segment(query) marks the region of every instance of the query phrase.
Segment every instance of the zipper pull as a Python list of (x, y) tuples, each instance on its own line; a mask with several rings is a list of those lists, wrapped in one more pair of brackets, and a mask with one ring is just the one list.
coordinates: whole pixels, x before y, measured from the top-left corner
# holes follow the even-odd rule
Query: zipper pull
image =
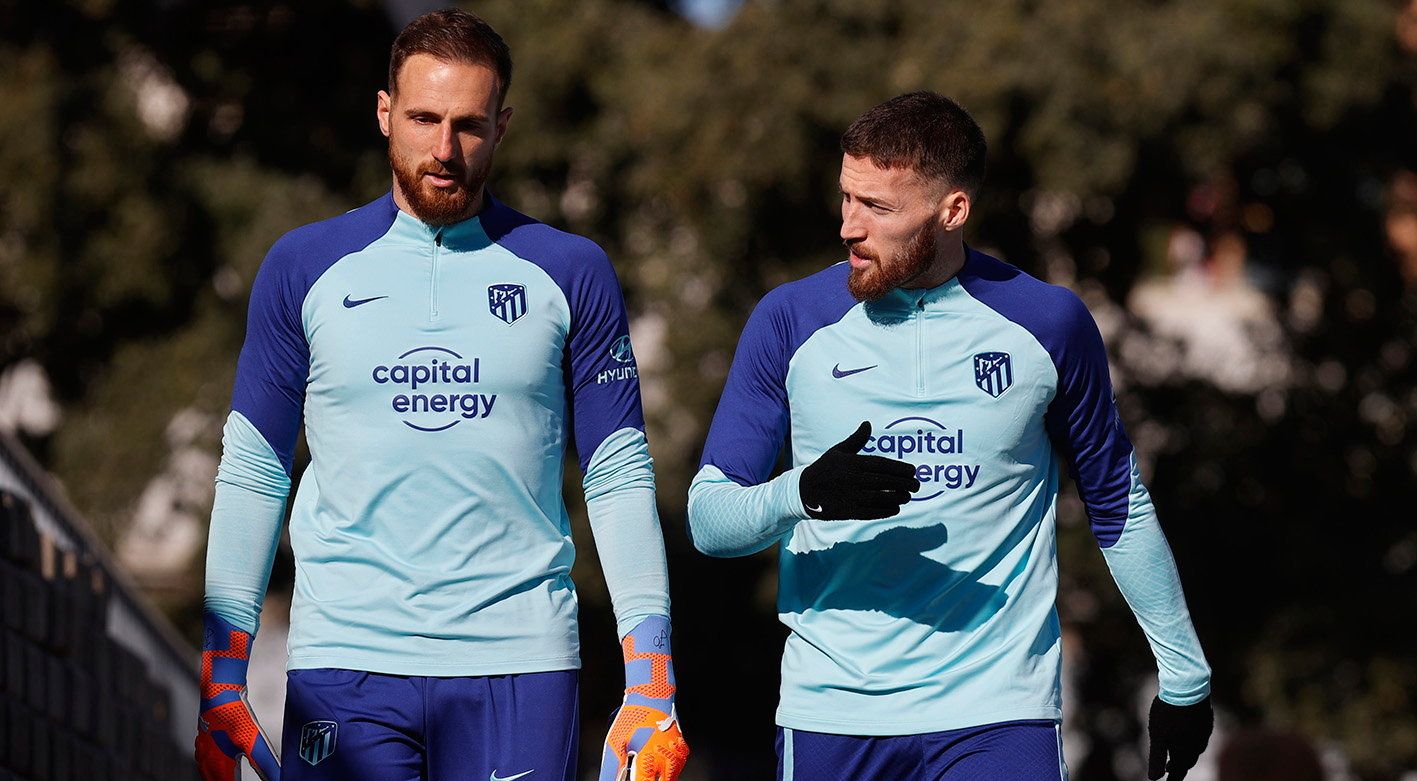
[(443, 234), (443, 230), (441, 228), (435, 235), (435, 245), (441, 248)]

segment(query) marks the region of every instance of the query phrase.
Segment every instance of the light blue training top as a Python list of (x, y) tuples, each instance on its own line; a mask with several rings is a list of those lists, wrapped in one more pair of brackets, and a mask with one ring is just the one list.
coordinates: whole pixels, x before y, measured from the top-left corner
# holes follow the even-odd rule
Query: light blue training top
[[(783, 656), (779, 726), (854, 736), (919, 734), (1021, 719), (1059, 719), (1061, 648), (1056, 596), (1055, 506), (1061, 466), (1070, 469), (1114, 578), (1137, 616), (1158, 660), (1162, 698), (1177, 705), (1197, 702), (1209, 692), (1209, 670), (1189, 617), (1173, 560), (1115, 407), (1103, 341), (1089, 312), (1075, 295), (972, 249), (960, 274), (934, 289), (895, 290), (877, 303), (859, 304), (847, 293), (845, 262), (776, 289), (763, 298), (744, 329), (689, 497), (690, 534), (699, 550), (717, 556), (748, 555), (781, 541), (778, 613), (790, 631)], [(912, 462), (922, 486), (896, 517), (877, 521), (809, 520), (799, 497), (799, 472), (865, 420), (874, 431), (863, 452)], [(772, 470), (789, 435), (792, 469), (774, 478)]]
[(491, 198), (478, 217), (436, 228), (400, 211), (388, 194), (347, 214), (294, 230), (275, 243), (256, 277), (224, 442), (208, 550), (206, 607), (236, 625), (254, 632), (280, 533), (297, 436), (303, 426), (311, 455), (294, 500), (289, 532), (297, 566), (289, 644), (291, 668), (334, 667), (404, 675), (483, 675), (570, 669), (578, 666), (577, 596), (570, 575), (574, 552), (562, 491), (563, 459), (572, 438), (583, 472), (588, 509), (622, 637), (647, 616), (668, 616), (667, 577), (635, 364), (620, 286), (605, 252), (588, 240), (550, 228)]

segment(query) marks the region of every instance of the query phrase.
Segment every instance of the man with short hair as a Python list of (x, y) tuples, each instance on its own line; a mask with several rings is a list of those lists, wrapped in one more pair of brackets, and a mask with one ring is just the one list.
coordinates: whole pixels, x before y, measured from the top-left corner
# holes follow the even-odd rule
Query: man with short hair
[[(850, 259), (770, 292), (755, 309), (743, 332), (689, 497), (689, 529), (697, 549), (714, 556), (745, 556), (780, 542), (779, 614), (790, 630), (783, 657), (778, 729), (779, 779), (795, 781), (899, 779), (1051, 781), (1067, 777), (1061, 749), (1060, 629), (1056, 610), (1055, 504), (1063, 465), (1072, 473), (1109, 566), (1150, 642), (1160, 669), (1160, 694), (1152, 707), (1150, 777), (1182, 778), (1207, 743), (1211, 727), (1210, 674), (1188, 614), (1176, 569), (1114, 404), (1103, 340), (1083, 303), (1067, 289), (1046, 284), (965, 244), (961, 236), (985, 173), (985, 135), (962, 107), (941, 95), (917, 91), (867, 110), (844, 134), (841, 180), (842, 237)], [(790, 429), (791, 469), (773, 478), (771, 472)]]
[[(546, 226), (498, 202), (484, 187), (513, 110), (504, 104), (512, 72), (508, 47), (491, 27), (471, 14), (449, 9), (421, 16), (400, 33), (392, 49), (388, 92), (379, 92), (377, 116), (393, 172), (391, 193), (343, 215), (294, 230), (275, 243), (256, 277), (225, 436), (207, 558), (201, 716), (195, 750), (205, 781), (234, 778), (240, 756), (248, 756), (263, 778), (404, 781), (541, 781), (576, 777), (579, 649), (571, 529), (561, 491), (564, 454), (572, 436), (583, 472), (587, 507), (622, 639), (628, 689), (603, 751), (602, 779), (675, 779), (688, 755), (676, 721), (666, 565), (635, 367), (620, 286), (606, 254), (591, 241)], [(296, 439), (303, 422), (312, 459), (295, 496), (290, 535), (296, 559), (283, 755), (279, 764), (245, 701), (246, 665), (280, 531)]]

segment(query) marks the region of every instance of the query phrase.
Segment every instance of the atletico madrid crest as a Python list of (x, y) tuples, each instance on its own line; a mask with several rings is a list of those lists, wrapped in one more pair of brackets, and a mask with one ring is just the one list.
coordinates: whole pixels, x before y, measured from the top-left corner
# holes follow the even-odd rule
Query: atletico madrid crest
[(512, 324), (526, 313), (527, 309), (526, 289), (522, 284), (495, 284), (488, 287), (489, 308), (491, 313), (508, 324)]
[(1011, 360), (1008, 353), (998, 352), (985, 352), (974, 355), (974, 368), (976, 385), (982, 390), (996, 398), (1006, 391), (1013, 383)]
[(300, 733), (299, 750), (299, 756), (310, 765), (315, 765), (327, 758), (334, 753), (337, 733), (337, 723), (333, 721), (314, 721), (304, 725)]

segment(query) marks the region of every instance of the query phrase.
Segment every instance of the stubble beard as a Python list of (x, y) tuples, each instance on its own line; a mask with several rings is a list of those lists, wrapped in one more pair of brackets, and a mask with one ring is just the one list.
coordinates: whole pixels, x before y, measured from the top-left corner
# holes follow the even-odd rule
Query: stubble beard
[(858, 301), (877, 301), (892, 290), (907, 283), (923, 274), (935, 259), (937, 244), (934, 225), (928, 222), (916, 234), (905, 247), (883, 262), (878, 256), (863, 253), (859, 246), (851, 249), (861, 258), (873, 261), (871, 265), (864, 269), (852, 268), (847, 281), (848, 292)]
[[(435, 160), (430, 163), (416, 163), (403, 159), (390, 143), (388, 153), (388, 159), (401, 192), (414, 216), (429, 225), (440, 226), (459, 222), (472, 216), (480, 206), (480, 199), (474, 198), (475, 194), (480, 192), (490, 173), (491, 156), (475, 170), (463, 171), (445, 166)], [(451, 176), (458, 182), (451, 188), (436, 187), (424, 177), (430, 173)]]

